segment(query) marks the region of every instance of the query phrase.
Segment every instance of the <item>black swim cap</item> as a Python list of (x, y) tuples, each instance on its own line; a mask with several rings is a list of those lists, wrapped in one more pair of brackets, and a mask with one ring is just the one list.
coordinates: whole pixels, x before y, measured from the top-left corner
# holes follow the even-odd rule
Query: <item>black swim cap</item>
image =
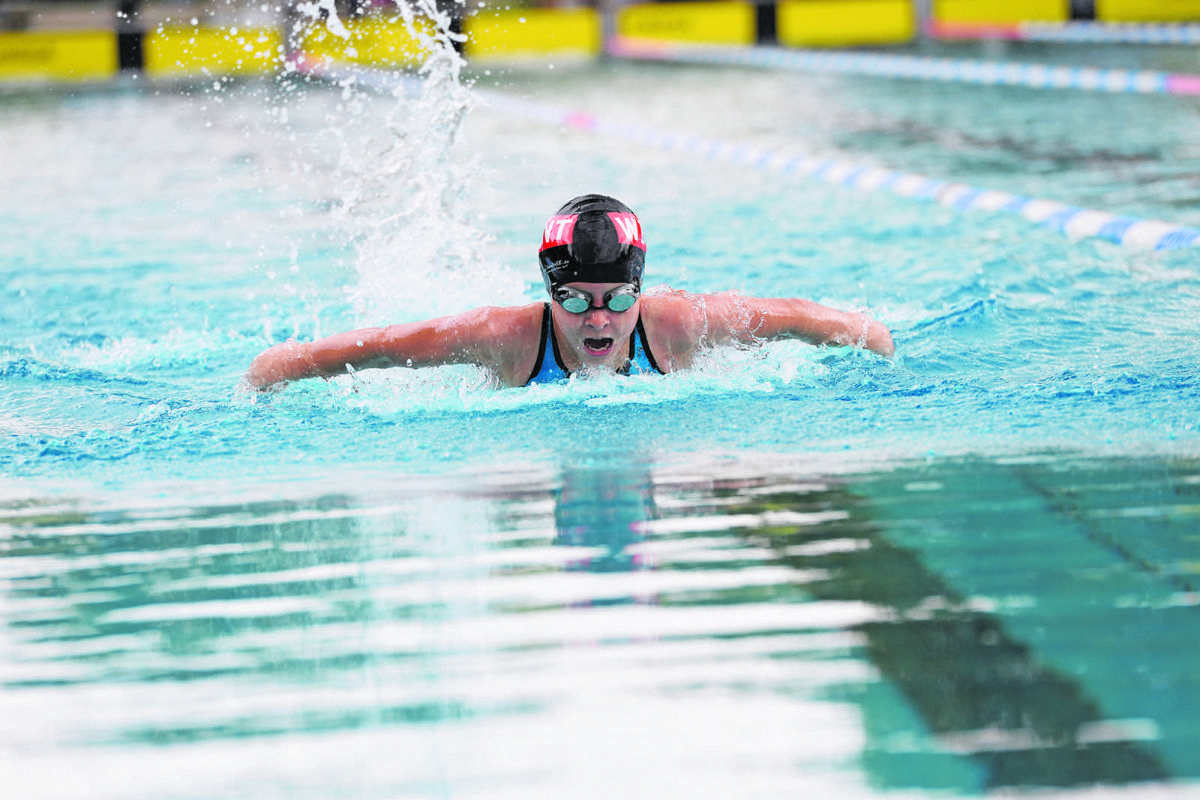
[(618, 200), (607, 196), (591, 194), (572, 199), (548, 220), (544, 230), (539, 259), (547, 291), (552, 293), (555, 287), (576, 281), (596, 283), (631, 283), (640, 289), (646, 246), (643, 239), (640, 222), (632, 210)]

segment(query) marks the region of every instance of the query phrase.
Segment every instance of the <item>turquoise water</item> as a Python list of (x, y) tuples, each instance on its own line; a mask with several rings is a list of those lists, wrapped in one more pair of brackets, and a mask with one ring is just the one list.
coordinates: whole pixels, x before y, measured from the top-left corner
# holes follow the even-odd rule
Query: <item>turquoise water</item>
[[(1152, 255), (1065, 237), (1019, 219), (846, 189), (509, 117), (489, 105), (490, 92), (713, 138), (827, 154), (1120, 213), (1195, 225), (1200, 152), (1195, 101), (611, 63), (479, 70), (418, 100), (296, 81), (153, 89), (132, 83), (89, 91), (11, 92), (0, 98), (2, 309), (0, 439), (0, 773), (26, 797), (230, 797), (773, 796), (807, 790), (835, 797), (1026, 790), (1109, 797), (1186, 797), (1200, 773), (1195, 722), (1200, 388), (1196, 378), (1200, 261), (1194, 249)], [(272, 342), (540, 297), (533, 253), (545, 215), (583, 191), (615, 193), (640, 212), (650, 245), (647, 280), (690, 290), (801, 297), (871, 312), (894, 330), (898, 358), (788, 344), (718, 352), (689, 374), (498, 391), (476, 369), (370, 372), (253, 397), (237, 386), (249, 359)]]

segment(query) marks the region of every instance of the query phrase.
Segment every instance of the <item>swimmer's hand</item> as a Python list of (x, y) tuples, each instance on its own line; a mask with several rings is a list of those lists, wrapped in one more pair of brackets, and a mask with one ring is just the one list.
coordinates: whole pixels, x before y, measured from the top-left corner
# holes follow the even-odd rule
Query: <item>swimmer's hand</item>
[(889, 329), (878, 321), (863, 316), (864, 322), (862, 333), (852, 344), (858, 347), (870, 350), (886, 358), (890, 359), (895, 356), (895, 348), (892, 335)]
[(256, 357), (249, 366), (244, 378), (245, 383), (253, 390), (267, 390), (279, 388), (287, 382), (321, 374), (313, 358), (308, 345), (290, 339), (285, 342), (271, 347)]

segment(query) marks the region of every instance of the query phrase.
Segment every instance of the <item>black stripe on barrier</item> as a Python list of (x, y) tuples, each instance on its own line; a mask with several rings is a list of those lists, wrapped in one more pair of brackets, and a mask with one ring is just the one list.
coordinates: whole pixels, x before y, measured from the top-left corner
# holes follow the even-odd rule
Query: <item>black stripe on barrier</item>
[(761, 2), (756, 4), (756, 45), (774, 45), (778, 44), (777, 31), (777, 7), (775, 2)]
[(140, 32), (117, 32), (118, 63), (120, 70), (144, 70), (144, 54), (143, 43), (144, 33)]
[(1095, 0), (1070, 0), (1069, 7), (1070, 14), (1069, 18), (1073, 21), (1086, 21), (1095, 20)]
[(144, 50), (143, 46), (144, 34), (138, 21), (138, 10), (139, 0), (121, 0), (118, 5), (116, 14), (118, 67), (123, 71), (144, 69)]
[(462, 36), (463, 32), (463, 18), (461, 14), (455, 14), (451, 20), (449, 28), (450, 32), (455, 35), (452, 41), (456, 53), (461, 56), (465, 54), (465, 38)]

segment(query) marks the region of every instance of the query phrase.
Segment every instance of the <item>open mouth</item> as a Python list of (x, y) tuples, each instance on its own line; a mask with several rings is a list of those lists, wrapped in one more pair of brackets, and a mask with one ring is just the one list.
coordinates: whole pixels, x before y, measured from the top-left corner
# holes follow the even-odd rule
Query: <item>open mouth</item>
[(583, 342), (585, 348), (591, 355), (603, 355), (608, 353), (611, 349), (613, 345), (613, 339), (609, 338), (585, 338)]

